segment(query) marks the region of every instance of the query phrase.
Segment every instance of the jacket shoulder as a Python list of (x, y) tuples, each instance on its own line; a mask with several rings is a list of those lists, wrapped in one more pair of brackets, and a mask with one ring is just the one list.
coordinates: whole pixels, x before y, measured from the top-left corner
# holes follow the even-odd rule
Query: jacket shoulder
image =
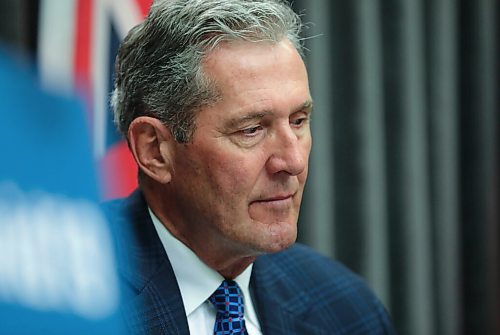
[(290, 248), (279, 253), (260, 256), (255, 263), (254, 284), (257, 290), (262, 291), (256, 295), (262, 297), (266, 294), (274, 296), (275, 309), (291, 310), (293, 315), (296, 311), (302, 310), (305, 314), (302, 318), (311, 324), (336, 330), (332, 333), (342, 333), (348, 329), (348, 334), (394, 334), (392, 323), (384, 307), (363, 279), (341, 264), (301, 244), (296, 244)]
[(270, 254), (263, 256), (259, 260), (282, 271), (287, 277), (295, 281), (302, 286), (308, 286), (313, 283), (326, 281), (336, 285), (349, 285), (353, 286), (366, 287), (365, 281), (342, 264), (329, 258), (302, 244), (297, 243), (290, 248), (275, 254)]

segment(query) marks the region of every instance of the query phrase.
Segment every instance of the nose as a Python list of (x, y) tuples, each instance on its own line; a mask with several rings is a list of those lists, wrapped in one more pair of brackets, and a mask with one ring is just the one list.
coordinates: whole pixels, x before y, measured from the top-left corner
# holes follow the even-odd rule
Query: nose
[(271, 154), (267, 162), (267, 169), (270, 174), (274, 174), (282, 172), (295, 176), (303, 172), (307, 166), (309, 153), (311, 145), (310, 134), (305, 134), (298, 136), (288, 125), (288, 129), (284, 129), (278, 133), (276, 135), (273, 142), (270, 146)]

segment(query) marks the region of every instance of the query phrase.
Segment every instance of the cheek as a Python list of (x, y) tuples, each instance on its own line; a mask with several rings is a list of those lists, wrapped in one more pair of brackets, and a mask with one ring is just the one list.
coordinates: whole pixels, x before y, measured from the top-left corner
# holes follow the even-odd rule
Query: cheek
[[(304, 172), (300, 175), (303, 175), (302, 178), (303, 178), (305, 182), (306, 177), (307, 179), (308, 171), (308, 167), (310, 155), (312, 147), (312, 139), (309, 132), (309, 134), (307, 140), (308, 141), (305, 141), (303, 148), (303, 152), (302, 154), (306, 163)], [(300, 179), (301, 176), (299, 176)]]
[(253, 151), (230, 150), (222, 148), (220, 150), (212, 152), (207, 162), (208, 171), (207, 172), (211, 177), (213, 181), (230, 194), (241, 193), (249, 193), (253, 188), (256, 183), (259, 176), (265, 165), (265, 153)]
[(224, 197), (230, 197), (241, 196), (247, 193), (250, 189), (253, 183), (253, 170), (246, 160), (246, 159), (236, 156), (229, 158), (225, 156), (216, 157), (208, 163), (208, 169), (207, 173), (210, 177), (211, 181), (215, 184), (224, 195)]

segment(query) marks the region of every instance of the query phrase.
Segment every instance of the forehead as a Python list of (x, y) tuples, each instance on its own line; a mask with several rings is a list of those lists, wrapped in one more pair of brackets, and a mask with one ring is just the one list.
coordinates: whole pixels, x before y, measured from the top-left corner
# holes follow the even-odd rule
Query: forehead
[(239, 73), (249, 74), (272, 68), (277, 62), (297, 68), (301, 68), (305, 71), (305, 67), (303, 61), (298, 52), (291, 42), (285, 39), (279, 42), (251, 42), (238, 40), (221, 42), (217, 47), (206, 55), (202, 62), (202, 66), (205, 72), (213, 79), (217, 80), (222, 75), (236, 75)]
[(306, 68), (300, 55), (291, 42), (286, 39), (278, 43), (234, 41), (222, 43), (205, 57), (202, 64), (204, 74), (214, 84), (222, 100), (241, 105), (258, 101), (284, 99), (291, 100), (293, 95), (297, 97), (298, 103), (302, 103), (309, 98), (309, 89)]

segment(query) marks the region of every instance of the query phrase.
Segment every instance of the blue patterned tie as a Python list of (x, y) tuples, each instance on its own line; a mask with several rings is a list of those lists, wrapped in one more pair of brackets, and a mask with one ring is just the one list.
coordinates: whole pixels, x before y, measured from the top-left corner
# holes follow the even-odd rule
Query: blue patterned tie
[(214, 329), (214, 335), (227, 335), (231, 334), (248, 335), (245, 325), (243, 298), (241, 291), (237, 283), (232, 280), (224, 280), (210, 298), (211, 303), (217, 308), (217, 314)]

